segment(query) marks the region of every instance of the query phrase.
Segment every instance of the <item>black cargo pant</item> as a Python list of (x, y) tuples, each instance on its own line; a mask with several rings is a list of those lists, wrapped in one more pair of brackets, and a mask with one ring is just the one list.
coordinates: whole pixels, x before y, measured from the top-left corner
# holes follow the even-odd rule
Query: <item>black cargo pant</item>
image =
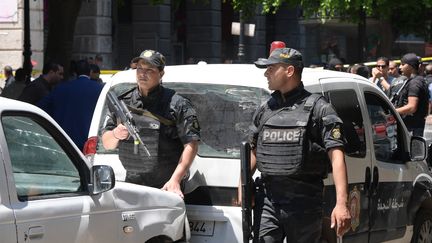
[(294, 212), (283, 205), (272, 203), (267, 196), (260, 198), (261, 202), (257, 202), (255, 213), (259, 214), (257, 218), (260, 222), (257, 240), (256, 237), (254, 242), (267, 243), (282, 243), (286, 237), (287, 243), (312, 243), (319, 242), (321, 236), (322, 226), (322, 212), (312, 212), (308, 213)]

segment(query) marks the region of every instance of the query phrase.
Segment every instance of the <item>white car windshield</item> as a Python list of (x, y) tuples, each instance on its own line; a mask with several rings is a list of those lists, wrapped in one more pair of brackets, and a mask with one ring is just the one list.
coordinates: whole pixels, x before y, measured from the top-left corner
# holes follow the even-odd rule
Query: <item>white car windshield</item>
[[(249, 126), (251, 125), (254, 112), (259, 106), (269, 98), (270, 94), (268, 91), (260, 88), (231, 85), (211, 84), (183, 83), (173, 83), (164, 83), (165, 87), (173, 89), (179, 94), (191, 101), (198, 115), (198, 119), (201, 127), (201, 141), (199, 146), (198, 155), (202, 157), (235, 158), (240, 158), (240, 143), (247, 140)], [(114, 91), (118, 95), (132, 88), (136, 83), (122, 83), (111, 87), (111, 91)], [(105, 119), (103, 119), (108, 111), (106, 103), (101, 116), (100, 132), (104, 126)], [(114, 150), (108, 151), (104, 149), (99, 138), (98, 153), (118, 153)]]

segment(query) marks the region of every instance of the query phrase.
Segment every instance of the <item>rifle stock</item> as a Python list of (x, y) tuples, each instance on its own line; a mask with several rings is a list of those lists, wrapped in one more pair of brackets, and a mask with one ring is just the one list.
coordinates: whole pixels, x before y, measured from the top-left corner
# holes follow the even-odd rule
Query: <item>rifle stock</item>
[(131, 135), (134, 140), (134, 154), (138, 153), (138, 146), (142, 146), (147, 156), (150, 156), (150, 153), (148, 149), (144, 143), (139, 135), (138, 130), (135, 125), (132, 114), (131, 113), (124, 102), (123, 101), (118, 99), (116, 95), (111, 91), (108, 91), (107, 96), (109, 104), (109, 109), (114, 112), (121, 122), (127, 129), (130, 135)]
[(250, 155), (251, 151), (250, 144), (246, 142), (242, 142), (240, 150), (241, 152), (241, 179), (242, 201), (242, 219), (243, 241), (244, 243), (248, 242), (251, 238), (252, 226), (251, 211), (252, 213), (252, 183), (250, 163)]

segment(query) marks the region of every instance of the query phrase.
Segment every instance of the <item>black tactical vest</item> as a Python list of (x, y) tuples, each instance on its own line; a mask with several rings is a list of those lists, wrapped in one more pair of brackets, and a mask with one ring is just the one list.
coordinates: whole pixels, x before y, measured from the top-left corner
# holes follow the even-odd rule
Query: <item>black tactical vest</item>
[(401, 95), (402, 90), (406, 85), (408, 80), (407, 79), (405, 76), (400, 76), (392, 81), (392, 83), (390, 87), (390, 95), (389, 93), (390, 100), (392, 103), (396, 108), (399, 107), (406, 105), (407, 104), (403, 102), (408, 102), (406, 101), (408, 100), (404, 101), (402, 96)]
[[(175, 121), (151, 113), (146, 110), (136, 108), (128, 107), (132, 114), (142, 140), (147, 147), (151, 155), (149, 158), (140, 146), (137, 154), (134, 153), (134, 142), (131, 137), (126, 140), (119, 141), (119, 157), (123, 165), (127, 171), (132, 171), (140, 173), (151, 173), (154, 177), (166, 182), (169, 180), (177, 165), (183, 150), (183, 145), (178, 135)], [(168, 112), (170, 108), (170, 103), (174, 94), (163, 94), (162, 101), (163, 109)]]
[(315, 103), (321, 96), (316, 94), (312, 94), (299, 103), (292, 107), (284, 107), (268, 114), (268, 119), (265, 112), (263, 116), (260, 132), (258, 136), (256, 156), (258, 169), (265, 175), (272, 176), (315, 175), (325, 177), (327, 172), (328, 158), (324, 149), (316, 143), (311, 141), (309, 132), (307, 129)]

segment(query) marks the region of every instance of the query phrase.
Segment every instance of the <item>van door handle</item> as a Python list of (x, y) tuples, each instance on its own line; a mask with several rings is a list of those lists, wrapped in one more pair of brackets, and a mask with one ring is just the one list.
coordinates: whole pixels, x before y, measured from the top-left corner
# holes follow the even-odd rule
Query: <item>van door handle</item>
[(378, 188), (379, 176), (378, 168), (375, 166), (374, 165), (373, 173), (373, 177), (371, 187), (371, 193), (372, 195), (376, 195), (377, 193)]
[(368, 196), (371, 194), (369, 193), (371, 188), (370, 189), (371, 179), (371, 172), (370, 167), (366, 167), (365, 174), (365, 181), (364, 185), (365, 195)]
[(42, 226), (33, 226), (28, 229), (27, 233), (25, 233), (25, 240), (30, 239), (28, 240), (41, 239), (43, 237), (44, 233), (44, 227)]

